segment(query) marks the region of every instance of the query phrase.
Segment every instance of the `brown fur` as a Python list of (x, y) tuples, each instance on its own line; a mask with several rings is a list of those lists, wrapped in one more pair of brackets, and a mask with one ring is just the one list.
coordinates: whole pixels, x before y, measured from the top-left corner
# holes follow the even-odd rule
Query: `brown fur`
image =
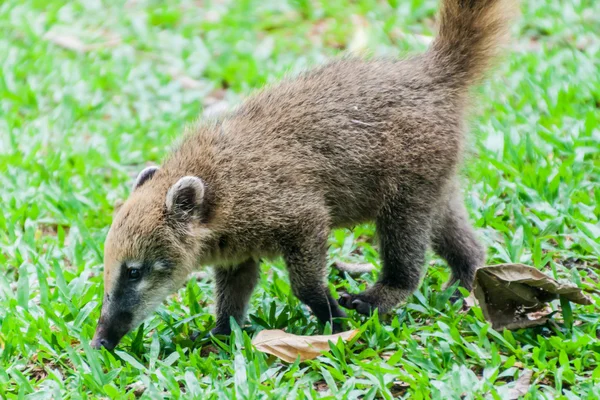
[[(364, 293), (343, 295), (339, 304), (366, 314), (376, 308), (386, 313), (412, 293), (419, 285), (426, 249), (430, 244), (451, 266), (454, 279), (470, 290), (475, 268), (484, 263), (484, 252), (468, 222), (455, 175), (462, 158), (465, 139), (464, 115), (470, 86), (481, 79), (508, 28), (508, 7), (515, 7), (511, 0), (442, 0), (440, 32), (428, 52), (408, 60), (338, 60), (257, 93), (232, 112), (214, 121), (193, 126), (156, 173), (141, 181), (115, 219), (106, 244), (106, 294), (111, 292), (110, 272), (128, 260), (164, 260), (174, 267), (156, 278), (150, 267), (144, 296), (154, 296), (152, 288), (176, 281), (193, 269), (208, 264), (216, 265), (218, 332), (228, 332), (229, 315), (242, 322), (250, 294), (258, 278), (258, 257), (283, 255), (288, 268), (293, 291), (324, 323), (344, 315), (325, 286), (327, 238), (333, 227), (349, 227), (365, 221), (376, 221), (384, 267), (377, 283)], [(185, 175), (202, 179), (202, 201), (196, 204), (193, 189), (186, 189), (179, 202), (188, 211), (176, 213), (165, 205), (168, 190)]]

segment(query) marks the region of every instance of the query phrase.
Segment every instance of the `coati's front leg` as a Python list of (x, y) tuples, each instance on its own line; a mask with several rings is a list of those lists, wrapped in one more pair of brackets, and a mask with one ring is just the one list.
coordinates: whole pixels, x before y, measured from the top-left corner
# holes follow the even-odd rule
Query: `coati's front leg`
[(212, 331), (213, 334), (220, 334), (229, 335), (231, 331), (230, 322), (230, 317), (234, 317), (237, 323), (241, 326), (244, 321), (250, 297), (259, 279), (259, 262), (251, 259), (245, 262), (235, 266), (227, 267), (215, 267), (214, 271), (216, 298), (216, 326)]
[(423, 270), (426, 250), (430, 241), (431, 218), (430, 206), (420, 203), (413, 204), (397, 201), (384, 207), (376, 222), (377, 231), (380, 241), (380, 250), (383, 263), (383, 267), (377, 282), (365, 291), (359, 294), (342, 294), (339, 300), (339, 304), (348, 309), (354, 309), (362, 314), (368, 315), (376, 309), (381, 314), (385, 314), (409, 296), (418, 288)]
[(342, 331), (342, 323), (337, 319), (346, 317), (345, 313), (341, 310), (329, 291), (326, 282), (327, 265), (326, 261), (327, 247), (327, 232), (320, 232), (309, 238), (304, 238), (286, 243), (283, 247), (284, 257), (289, 274), (290, 283), (294, 294), (304, 303), (308, 306), (321, 323), (325, 324), (329, 322), (334, 333)]

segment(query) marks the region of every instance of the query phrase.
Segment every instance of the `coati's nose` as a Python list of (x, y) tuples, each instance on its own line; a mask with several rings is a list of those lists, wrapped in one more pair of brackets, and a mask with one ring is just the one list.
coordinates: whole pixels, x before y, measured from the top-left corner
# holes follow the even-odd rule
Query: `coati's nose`
[(103, 347), (107, 349), (108, 350), (112, 350), (116, 347), (116, 343), (104, 338), (94, 338), (91, 343), (91, 347), (95, 349), (100, 349)]
[(118, 344), (123, 336), (130, 330), (131, 326), (132, 314), (129, 312), (118, 312), (118, 313), (111, 315), (107, 318), (105, 316), (101, 316), (98, 322), (95, 334), (90, 345), (95, 349), (99, 349), (103, 347), (109, 350), (113, 350)]
[(114, 325), (108, 325), (100, 321), (98, 325), (94, 336), (90, 344), (92, 348), (96, 349), (100, 349), (103, 347), (109, 350), (113, 350), (127, 331), (127, 329), (115, 329)]

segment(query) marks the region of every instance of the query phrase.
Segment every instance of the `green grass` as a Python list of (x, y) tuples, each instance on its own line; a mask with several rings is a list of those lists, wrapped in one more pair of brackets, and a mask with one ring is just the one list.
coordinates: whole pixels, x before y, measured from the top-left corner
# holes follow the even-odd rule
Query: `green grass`
[[(132, 178), (148, 162), (159, 162), (174, 139), (204, 111), (238, 102), (252, 89), (355, 48), (367, 47), (375, 55), (400, 55), (425, 49), (422, 36), (431, 36), (437, 0), (388, 1), (233, 0), (211, 1), (113, 1), (5, 0), (0, 3), (0, 394), (4, 398), (134, 398), (145, 387), (144, 398), (364, 398), (503, 398), (524, 370), (533, 370), (532, 384), (525, 398), (600, 399), (600, 296), (593, 294), (594, 306), (573, 306), (574, 329), (566, 329), (559, 312), (548, 327), (496, 333), (484, 319), (478, 306), (461, 313), (459, 305), (449, 305), (441, 288), (449, 274), (443, 263), (434, 257), (420, 290), (391, 316), (368, 319), (350, 314), (361, 335), (347, 346), (339, 345), (317, 360), (289, 365), (252, 350), (251, 337), (262, 328), (286, 328), (289, 332), (309, 335), (320, 331), (315, 320), (292, 295), (281, 260), (264, 265), (261, 283), (253, 297), (248, 326), (235, 332), (228, 343), (206, 340), (192, 345), (188, 334), (213, 327), (211, 282), (194, 280), (167, 301), (143, 327), (127, 335), (114, 353), (90, 350), (89, 344), (98, 317), (102, 291), (102, 247), (115, 204), (127, 197)], [(489, 249), (488, 263), (523, 262), (584, 288), (600, 290), (600, 2), (593, 0), (524, 0), (522, 19), (515, 25), (512, 49), (487, 83), (478, 89), (471, 123), (473, 136), (472, 156), (465, 166), (465, 193), (473, 221)], [(331, 236), (331, 259), (379, 263), (371, 225), (337, 231)], [(365, 274), (356, 280), (331, 271), (330, 289), (357, 291), (374, 281), (376, 274)], [(47, 39), (72, 36), (89, 46), (83, 51), (69, 50)]]

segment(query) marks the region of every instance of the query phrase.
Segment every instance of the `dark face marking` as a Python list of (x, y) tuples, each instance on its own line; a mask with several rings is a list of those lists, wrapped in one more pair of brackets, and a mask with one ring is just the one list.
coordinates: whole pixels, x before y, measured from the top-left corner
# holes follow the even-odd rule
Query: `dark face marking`
[[(139, 286), (144, 278), (149, 276), (151, 272), (151, 268), (148, 263), (144, 263), (139, 266), (135, 265), (130, 268), (125, 262), (120, 267), (119, 276), (116, 285), (112, 293), (105, 296), (101, 317), (100, 317), (94, 338), (91, 345), (96, 348), (104, 347), (110, 350), (114, 348), (123, 336), (133, 328), (132, 324), (136, 310), (139, 308), (140, 302), (142, 295), (139, 290)], [(137, 272), (132, 274), (132, 270)]]
[[(131, 269), (123, 262), (120, 269), (117, 284), (112, 293), (105, 296), (102, 312), (97, 327), (92, 344), (94, 348), (104, 347), (110, 350), (114, 348), (125, 334), (131, 330), (135, 308), (140, 304), (140, 295), (137, 289), (141, 279), (130, 279), (130, 273)], [(143, 264), (138, 270), (140, 277), (143, 276)]]

